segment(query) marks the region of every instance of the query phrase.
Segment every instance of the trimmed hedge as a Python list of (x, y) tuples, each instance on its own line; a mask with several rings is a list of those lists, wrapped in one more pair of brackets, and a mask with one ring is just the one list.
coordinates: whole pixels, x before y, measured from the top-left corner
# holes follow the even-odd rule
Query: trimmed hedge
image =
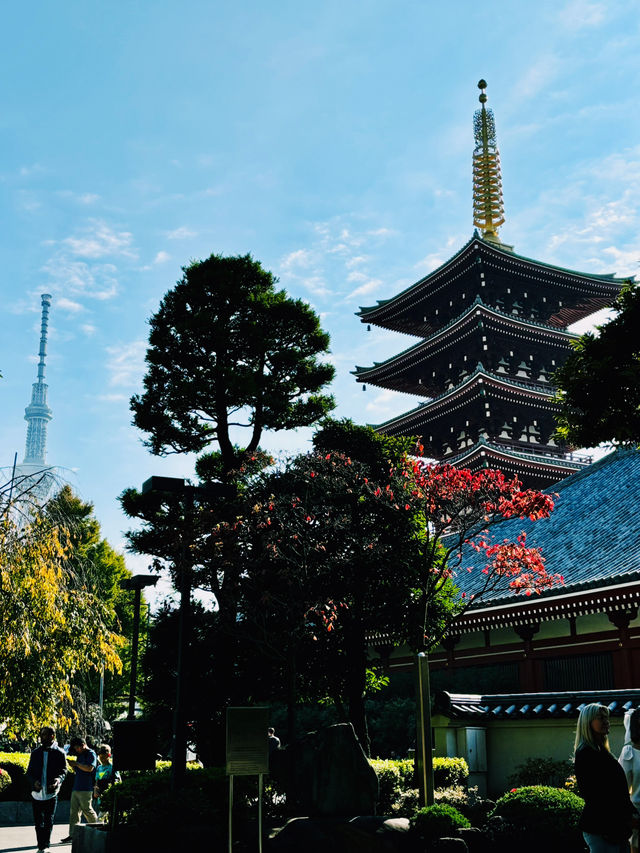
[(459, 829), (471, 827), (470, 821), (466, 818), (454, 807), (442, 804), (436, 804), (420, 809), (411, 820), (411, 831), (428, 844), (444, 837), (456, 837)]
[(458, 757), (436, 757), (433, 759), (434, 777), (434, 787), (437, 789), (442, 788), (457, 787), (466, 785), (469, 774), (469, 768), (465, 759)]
[(497, 801), (491, 816), (499, 816), (510, 826), (512, 842), (523, 851), (544, 849), (569, 851), (582, 850), (584, 846), (581, 834), (578, 829), (578, 823), (585, 802), (578, 796), (568, 791), (548, 786), (526, 786), (514, 790), (506, 794)]
[(24, 753), (4, 752), (0, 752), (0, 768), (7, 771), (11, 779), (11, 784), (0, 791), (0, 801), (26, 801), (30, 799), (31, 786), (26, 777), (26, 771), (29, 761), (29, 754)]
[(0, 794), (4, 791), (11, 786), (12, 782), (11, 777), (7, 771), (1, 768), (0, 769)]

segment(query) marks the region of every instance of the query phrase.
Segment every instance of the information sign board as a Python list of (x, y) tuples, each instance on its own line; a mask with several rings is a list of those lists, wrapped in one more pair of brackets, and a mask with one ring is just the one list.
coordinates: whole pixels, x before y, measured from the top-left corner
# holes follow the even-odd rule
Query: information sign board
[(267, 773), (269, 756), (267, 732), (269, 709), (265, 707), (228, 707), (226, 717), (226, 775), (253, 775)]

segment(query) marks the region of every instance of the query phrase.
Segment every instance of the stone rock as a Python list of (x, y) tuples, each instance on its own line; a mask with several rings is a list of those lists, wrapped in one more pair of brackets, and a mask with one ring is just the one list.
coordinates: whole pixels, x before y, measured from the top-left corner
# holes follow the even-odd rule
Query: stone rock
[(468, 849), (466, 843), (462, 838), (453, 837), (451, 838), (442, 838), (435, 842), (432, 848), (433, 853), (468, 853)]
[(286, 788), (289, 808), (301, 814), (331, 816), (352, 816), (362, 814), (374, 814), (378, 795), (378, 782), (375, 772), (369, 763), (355, 735), (352, 725), (348, 723), (334, 725), (306, 735), (272, 754), (271, 772)]
[(327, 853), (401, 853), (409, 850), (409, 833), (395, 826), (386, 826), (385, 818), (363, 817), (348, 821), (332, 818), (295, 818), (288, 822), (278, 834), (268, 842), (266, 849), (271, 853)]
[(470, 853), (488, 853), (492, 845), (482, 831), (476, 827), (463, 828), (458, 830), (459, 835), (465, 842)]

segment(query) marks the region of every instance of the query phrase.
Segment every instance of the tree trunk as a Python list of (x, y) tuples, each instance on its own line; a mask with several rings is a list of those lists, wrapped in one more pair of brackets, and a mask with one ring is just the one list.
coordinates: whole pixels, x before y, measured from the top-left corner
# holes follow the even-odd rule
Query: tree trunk
[(347, 667), (346, 671), (347, 685), (347, 696), (349, 711), (349, 719), (366, 756), (370, 758), (370, 742), (365, 707), (366, 677), (367, 662), (364, 632), (357, 627), (349, 629), (349, 636), (347, 644)]
[(291, 744), (295, 740), (296, 732), (297, 700), (297, 666), (295, 648), (292, 644), (288, 649), (287, 654), (287, 667), (286, 671), (287, 685), (287, 744)]

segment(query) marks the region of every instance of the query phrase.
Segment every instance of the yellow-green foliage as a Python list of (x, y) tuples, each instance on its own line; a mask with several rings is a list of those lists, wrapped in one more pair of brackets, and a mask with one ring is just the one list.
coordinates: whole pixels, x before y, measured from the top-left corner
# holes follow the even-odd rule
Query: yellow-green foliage
[(109, 670), (117, 670), (122, 666), (117, 650), (125, 641), (109, 629), (104, 605), (79, 576), (68, 570), (68, 561), (73, 545), (69, 532), (62, 526), (53, 524), (43, 515), (34, 511), (34, 515), (19, 527), (6, 513), (0, 524), (0, 703), (0, 718), (5, 724), (5, 735), (36, 733), (41, 725), (56, 722), (63, 727), (72, 722), (63, 715), (64, 699), (70, 700), (69, 675), (77, 671), (98, 670), (103, 666)]
[[(370, 759), (370, 764), (374, 769), (378, 778), (379, 790), (378, 809), (379, 813), (389, 813), (397, 811), (397, 807), (404, 798), (412, 802), (414, 795), (403, 796), (414, 789), (414, 759)], [(462, 758), (453, 758), (443, 757), (433, 759), (434, 769), (434, 785), (436, 789), (454, 788), (462, 790), (466, 783), (469, 772), (467, 762)]]
[(11, 784), (3, 788), (0, 797), (1, 800), (21, 800), (25, 799), (29, 792), (30, 788), (26, 780), (25, 775), (29, 760), (29, 754), (24, 753), (4, 752), (0, 752), (0, 768), (7, 771), (11, 779)]
[(434, 777), (434, 785), (436, 789), (466, 785), (469, 773), (468, 764), (464, 758), (456, 757), (436, 757), (433, 759)]

